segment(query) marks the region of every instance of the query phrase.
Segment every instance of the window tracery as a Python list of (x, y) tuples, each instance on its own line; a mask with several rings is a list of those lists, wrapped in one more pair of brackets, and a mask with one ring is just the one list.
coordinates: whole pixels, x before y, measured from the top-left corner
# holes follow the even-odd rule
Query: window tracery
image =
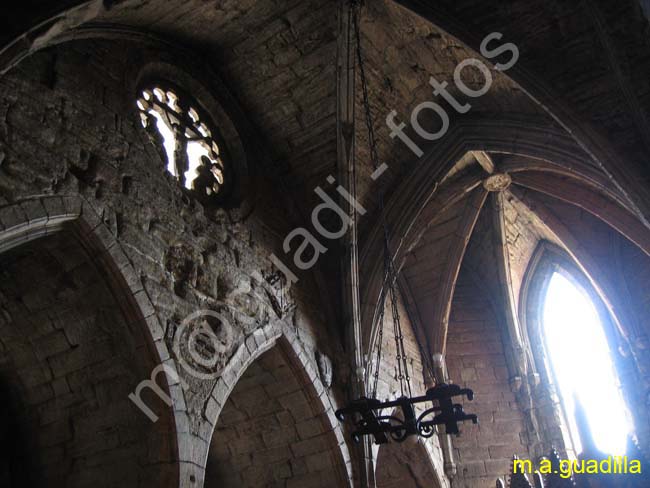
[[(530, 345), (538, 371), (542, 374), (544, 388), (538, 392), (538, 414), (554, 427), (544, 434), (547, 443), (554, 446), (563, 446), (569, 458), (577, 456), (585, 449), (585, 444), (604, 452), (620, 454), (625, 448), (627, 436), (632, 434), (633, 426), (626, 403), (626, 396), (618, 374), (617, 345), (619, 341), (610, 311), (589, 281), (564, 253), (545, 243), (539, 246), (531, 261), (522, 289), (524, 311), (522, 318), (525, 328), (525, 335)], [(585, 421), (578, 425), (578, 410)]]
[(167, 160), (167, 171), (175, 177), (185, 189), (192, 191), (203, 200), (212, 199), (222, 195), (227, 184), (227, 168), (223, 158), (221, 145), (218, 141), (218, 134), (207, 116), (199, 109), (199, 105), (190, 97), (174, 87), (161, 83), (148, 85), (139, 91), (137, 102), (141, 123), (154, 142), (162, 146)]

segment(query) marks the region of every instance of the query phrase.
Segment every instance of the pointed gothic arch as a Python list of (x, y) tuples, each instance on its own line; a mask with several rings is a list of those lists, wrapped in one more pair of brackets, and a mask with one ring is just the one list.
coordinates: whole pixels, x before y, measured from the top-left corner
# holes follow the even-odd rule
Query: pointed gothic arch
[[(543, 447), (547, 449), (556, 448), (565, 455), (578, 455), (575, 451), (576, 440), (572, 438), (572, 433), (569, 424), (574, 413), (568, 411), (559, 389), (557, 374), (549, 353), (549, 345), (545, 339), (544, 322), (544, 308), (546, 304), (546, 297), (551, 280), (555, 274), (559, 274), (585, 295), (594, 307), (609, 346), (612, 363), (619, 379), (623, 380), (622, 372), (629, 368), (628, 359), (619, 354), (625, 350), (625, 338), (620, 331), (621, 324), (603, 293), (567, 252), (550, 243), (542, 241), (538, 245), (529, 263), (520, 292), (520, 322), (528, 349), (528, 358), (531, 371), (538, 373), (541, 379), (540, 387), (535, 393), (535, 402), (538, 418), (543, 418), (546, 429), (541, 430)], [(625, 388), (630, 386), (622, 383), (623, 397), (627, 399), (628, 393)], [(622, 416), (622, 411), (613, 413)]]
[[(0, 259), (3, 263), (3, 287), (2, 300), (5, 356), (2, 363), (3, 390), (11, 394), (14, 418), (33, 453), (49, 457), (56, 448), (61, 450), (58, 463), (45, 463), (39, 456), (25, 462), (35, 478), (29, 482), (75, 486), (89, 476), (98, 476), (103, 482), (135, 487), (142, 478), (161, 486), (179, 486), (184, 454), (178, 450), (177, 430), (186, 413), (183, 404), (165, 405), (161, 398), (146, 398), (159, 414), (159, 422), (151, 423), (129, 400), (128, 394), (161, 361), (174, 371), (153, 306), (121, 246), (88, 202), (80, 196), (41, 196), (0, 207)], [(166, 377), (160, 385), (168, 394), (179, 385), (168, 384)], [(19, 325), (20, 336), (10, 334)]]
[[(340, 423), (334, 416), (335, 404), (331, 391), (322, 382), (318, 367), (290, 328), (282, 322), (269, 324), (249, 335), (237, 350), (215, 384), (205, 405), (200, 437), (210, 439), (200, 461), (205, 469), (204, 486), (240, 486), (254, 479), (256, 483), (286, 481), (290, 483), (325, 483), (321, 486), (352, 486), (352, 470), (351, 459)], [(247, 470), (246, 459), (264, 459), (275, 467), (260, 471)], [(253, 428), (236, 449), (223, 449), (238, 437), (238, 429)], [(267, 421), (256, 418), (258, 411)]]

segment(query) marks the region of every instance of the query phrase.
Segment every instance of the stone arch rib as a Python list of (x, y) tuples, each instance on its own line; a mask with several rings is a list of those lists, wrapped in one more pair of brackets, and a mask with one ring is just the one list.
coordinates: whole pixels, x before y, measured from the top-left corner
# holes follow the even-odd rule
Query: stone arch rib
[(646, 254), (650, 255), (650, 231), (646, 227), (641, 225), (637, 218), (610, 198), (594, 191), (590, 191), (573, 181), (551, 176), (547, 174), (542, 175), (529, 172), (513, 175), (513, 183), (528, 189), (540, 192), (584, 209), (596, 217), (607, 223), (638, 246)]
[[(423, 234), (415, 230), (426, 228), (434, 222), (437, 214), (478, 186), (486, 174), (471, 172), (448, 185), (437, 185), (457, 161), (469, 151), (483, 151), (521, 155), (537, 160), (542, 167), (551, 164), (556, 171), (558, 167), (571, 168), (570, 174), (577, 178), (599, 181), (598, 175), (593, 173), (595, 168), (589, 157), (564, 130), (546, 121), (537, 119), (525, 120), (499, 116), (492, 118), (464, 118), (457, 121), (438, 144), (432, 145), (394, 192), (386, 204), (385, 219), (393, 230), (390, 245), (395, 261), (399, 270), (405, 255)], [(361, 291), (364, 344), (369, 344), (369, 338), (375, 334), (372, 329), (381, 285), (381, 261), (375, 258), (382, 255), (381, 227), (378, 223), (370, 232), (367, 240), (360, 253), (361, 273), (369, 277)], [(620, 195), (618, 199), (627, 202), (624, 195)]]
[[(525, 61), (521, 60), (507, 71), (507, 76), (520, 86), (523, 91), (567, 131), (591, 159), (611, 178), (614, 183), (633, 203), (634, 211), (647, 227), (650, 215), (649, 196), (647, 186), (647, 174), (637, 161), (621, 158), (614, 145), (606, 139), (605, 135), (596, 130), (564, 97), (555, 92), (547, 82), (541, 81), (539, 76), (525, 67)], [(441, 29), (478, 53), (481, 40), (471, 29), (470, 22), (463, 23), (443, 6), (432, 8), (429, 3), (418, 0), (396, 0), (399, 4)]]
[[(612, 287), (611, 283), (606, 277), (606, 273), (599, 261), (589, 251), (581, 242), (579, 236), (574, 232), (550, 209), (534, 195), (531, 191), (520, 188), (511, 188), (512, 194), (531, 210), (535, 212), (552, 233), (556, 236), (565, 248), (565, 252), (580, 271), (588, 280), (591, 286), (605, 305), (617, 329), (623, 337), (628, 337), (629, 331), (622, 325), (626, 322), (625, 317), (621, 317), (622, 310), (618, 309), (613, 305), (612, 298), (617, 296)], [(527, 270), (522, 285), (520, 296), (528, 290), (530, 277), (534, 275), (535, 269), (544, 256), (554, 248), (547, 243), (538, 247), (530, 261), (529, 267), (531, 271)]]
[(443, 273), (441, 277), (441, 286), (433, 311), (433, 322), (424, 328), (430, 336), (430, 354), (440, 353), (444, 354), (446, 347), (446, 339), (453, 294), (458, 276), (468, 243), (479, 215), (485, 203), (488, 193), (484, 188), (479, 188), (470, 196), (452, 240)]

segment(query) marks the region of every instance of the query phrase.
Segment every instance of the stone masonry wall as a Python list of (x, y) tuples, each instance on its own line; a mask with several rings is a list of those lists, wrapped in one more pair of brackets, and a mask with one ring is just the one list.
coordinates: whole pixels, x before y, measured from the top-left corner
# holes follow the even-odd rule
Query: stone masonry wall
[(245, 372), (230, 395), (221, 413), (212, 439), (206, 474), (205, 488), (254, 486), (301, 487), (331, 487), (345, 485), (340, 478), (330, 432), (310, 393), (310, 385), (305, 384), (292, 368), (280, 346), (276, 346), (260, 356)]
[(1, 401), (11, 403), (13, 412), (1, 422), (15, 430), (4, 441), (15, 446), (0, 458), (9, 461), (6, 472), (0, 471), (0, 486), (9, 486), (57, 487), (173, 486), (177, 479), (175, 434), (171, 416), (160, 399), (146, 398), (165, 415), (155, 424), (135, 411), (127, 396), (155, 365), (140, 329), (129, 323), (92, 259), (66, 231), (14, 249), (0, 256), (0, 379), (14, 391)]
[(528, 457), (527, 442), (522, 415), (509, 385), (508, 374), (499, 324), (492, 309), (485, 290), (477, 284), (467, 270), (462, 269), (458, 280), (453, 299), (449, 326), (447, 352), (447, 364), (451, 381), (474, 390), (475, 396), (472, 402), (464, 401), (465, 411), (479, 415), (479, 425), (463, 423), (459, 437), (453, 439), (455, 458), (458, 465), (457, 474), (452, 483), (453, 488), (484, 488), (493, 486), (497, 478), (509, 473), (511, 457), (516, 454), (523, 458)]
[(431, 464), (422, 462), (422, 458), (429, 456), (422, 439), (405, 445), (396, 443), (385, 445), (380, 448), (376, 472), (376, 482), (378, 488), (418, 488), (422, 487), (433, 488), (440, 488), (438, 481), (439, 477), (436, 473)]
[[(448, 483), (443, 468), (444, 460), (438, 437), (434, 436), (427, 440), (423, 440), (421, 452), (426, 453), (428, 459), (416, 456), (389, 456), (382, 454), (382, 450), (387, 450), (393, 452), (406, 446), (402, 444), (396, 446), (390, 445), (375, 446), (375, 455), (376, 463), (375, 470), (378, 482), (381, 476), (386, 476), (387, 468), (379, 463), (391, 463), (391, 468), (387, 470), (392, 472), (391, 483), (406, 483), (413, 482), (414, 473), (435, 473), (442, 484)], [(398, 398), (401, 394), (397, 373), (395, 336), (393, 330), (393, 322), (389, 300), (386, 301), (382, 341), (382, 358), (377, 390), (377, 398), (383, 400)], [(401, 296), (398, 296), (398, 306), (411, 382), (412, 392), (415, 396), (424, 394), (426, 390), (425, 373), (419, 344), (411, 322), (402, 301)], [(369, 383), (373, 381), (371, 376)]]
[[(260, 173), (254, 173), (255, 206), (246, 218), (237, 210), (206, 209), (183, 193), (175, 179), (165, 172), (162, 156), (141, 128), (135, 107), (135, 84), (139, 70), (149, 58), (161, 55), (152, 48), (141, 49), (122, 41), (82, 41), (65, 44), (31, 56), (0, 80), (0, 214), (3, 229), (19, 218), (2, 210), (15, 202), (51, 195), (79, 196), (96, 213), (135, 271), (132, 282), (154, 306), (142, 314), (162, 326), (164, 344), (157, 343), (161, 361), (166, 361), (183, 318), (200, 309), (232, 311), (233, 333), (229, 336), (216, 324), (225, 349), (211, 372), (217, 375), (240, 345), (258, 328), (277, 319), (294, 328), (315, 366), (315, 349), (325, 353), (335, 361), (334, 374), (343, 376), (336, 365), (338, 346), (318, 310), (325, 310), (310, 272), (300, 276), (300, 282), (290, 290), (269, 279), (274, 269), (266, 257), (273, 251), (280, 255), (278, 248), (290, 225), (281, 201)], [(188, 471), (181, 475), (181, 486), (194, 486), (202, 480), (202, 465), (210, 440), (211, 428), (206, 425), (205, 410), (216, 379), (200, 380), (179, 367), (186, 389), (175, 383), (170, 386), (179, 436), (180, 462)], [(247, 163), (254, 169), (260, 155), (245, 141)], [(284, 222), (287, 228), (269, 227), (269, 223)], [(144, 415), (131, 404), (133, 416)], [(341, 398), (334, 388), (326, 394)], [(244, 125), (241, 119), (235, 119), (235, 128)], [(150, 343), (162, 339), (148, 337)]]

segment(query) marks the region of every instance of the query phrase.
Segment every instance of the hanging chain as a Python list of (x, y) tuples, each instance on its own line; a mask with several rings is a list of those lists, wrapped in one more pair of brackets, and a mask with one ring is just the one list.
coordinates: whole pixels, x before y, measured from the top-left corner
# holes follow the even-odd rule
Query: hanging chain
[(404, 338), (398, 309), (397, 294), (395, 288), (395, 280), (391, 278), (390, 283), (391, 306), (395, 337), (396, 347), (397, 351), (396, 356), (398, 367), (398, 379), (400, 383), (401, 395), (404, 396), (406, 392), (410, 398), (412, 395), (409, 372), (408, 369), (408, 359), (404, 344)]
[(379, 319), (377, 324), (381, 324), (378, 328), (377, 342), (375, 362), (375, 366), (373, 378), (373, 386), (371, 394), (371, 398), (377, 398), (377, 391), (379, 375), (379, 366), (381, 362), (382, 356), (383, 330), (385, 295), (382, 290), (380, 302), (380, 306), (381, 306)]
[[(388, 228), (384, 212), (384, 193), (380, 190), (379, 203), (379, 210), (381, 217), (383, 232), (384, 256), (384, 277), (379, 301), (380, 311), (378, 323), (377, 347), (372, 392), (372, 397), (376, 398), (382, 352), (383, 332), (387, 291), (390, 299), (391, 311), (396, 348), (397, 372), (397, 378), (400, 384), (401, 396), (412, 396), (410, 377), (408, 369), (408, 359), (404, 344), (404, 338), (399, 313), (397, 300), (396, 281), (397, 277), (389, 245), (390, 242)], [(367, 130), (370, 158), (373, 170), (377, 170), (379, 166), (379, 160), (377, 146), (368, 94), (368, 87), (361, 47), (359, 12), (360, 5), (355, 1), (351, 2), (355, 34), (357, 60), (362, 90), (365, 120)]]

